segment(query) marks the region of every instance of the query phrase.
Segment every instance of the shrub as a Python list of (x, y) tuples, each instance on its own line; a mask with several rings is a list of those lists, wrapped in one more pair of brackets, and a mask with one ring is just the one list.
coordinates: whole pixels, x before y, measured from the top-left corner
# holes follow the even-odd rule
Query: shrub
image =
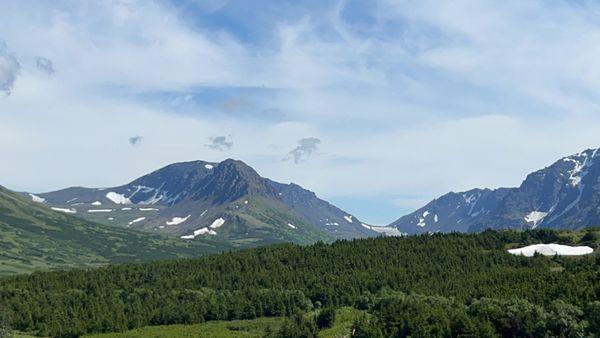
[(326, 308), (322, 310), (321, 310), (318, 315), (316, 321), (316, 323), (319, 329), (329, 328), (333, 326), (334, 322), (335, 322), (336, 312), (334, 308)]

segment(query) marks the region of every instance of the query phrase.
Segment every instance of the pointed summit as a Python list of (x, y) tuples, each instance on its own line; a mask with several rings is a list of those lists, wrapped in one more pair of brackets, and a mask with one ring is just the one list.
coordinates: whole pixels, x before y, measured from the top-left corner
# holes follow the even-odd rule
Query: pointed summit
[(374, 236), (375, 232), (365, 226), (355, 217), (318, 198), (314, 193), (294, 184), (281, 184), (262, 177), (251, 167), (239, 160), (228, 159), (219, 163), (196, 161), (171, 164), (122, 186), (102, 189), (74, 188), (38, 195), (46, 201), (48, 205), (65, 210), (72, 210), (80, 216), (99, 222), (107, 224), (169, 234), (191, 241), (197, 237), (213, 237), (237, 245), (243, 246), (286, 241), (302, 243), (309, 243), (320, 240)]
[(210, 175), (193, 187), (193, 194), (191, 194), (191, 199), (196, 200), (203, 199), (210, 195), (214, 196), (214, 203), (221, 204), (234, 201), (246, 195), (256, 195), (271, 198), (276, 198), (276, 191), (271, 187), (267, 180), (263, 178), (252, 168), (240, 160), (227, 159), (216, 166)]

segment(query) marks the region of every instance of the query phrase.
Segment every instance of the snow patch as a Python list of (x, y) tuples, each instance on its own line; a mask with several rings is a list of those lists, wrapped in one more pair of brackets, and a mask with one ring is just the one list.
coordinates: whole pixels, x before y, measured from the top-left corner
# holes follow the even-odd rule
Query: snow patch
[(157, 211), (160, 209), (154, 208), (139, 208), (140, 211)]
[(131, 204), (131, 201), (123, 195), (115, 192), (110, 192), (106, 194), (106, 198), (107, 198), (116, 204)]
[(133, 209), (129, 207), (125, 207), (120, 209), (123, 211), (129, 211)]
[(33, 194), (29, 194), (29, 195), (31, 198), (33, 202), (40, 203), (44, 203), (45, 201), (45, 199)]
[(350, 223), (353, 223), (353, 217), (350, 215), (346, 215), (348, 216), (344, 216), (344, 219)]
[(211, 229), (215, 229), (221, 227), (225, 222), (226, 221), (222, 218), (219, 218), (214, 221), (213, 222), (210, 226)]
[(94, 201), (96, 202), (91, 203), (91, 205), (95, 206), (99, 206), (103, 204), (99, 201)]
[(205, 227), (204, 228), (194, 231), (194, 236), (202, 235), (207, 234), (211, 235), (215, 235), (218, 234), (214, 231)]
[(528, 223), (533, 223), (533, 224), (532, 228), (536, 228), (543, 220), (548, 214), (547, 212), (533, 211), (532, 211), (524, 217), (525, 221)]
[(111, 212), (114, 210), (112, 209), (91, 209), (86, 212), (91, 213), (98, 213)]
[(135, 223), (141, 222), (142, 221), (146, 219), (145, 217), (141, 217), (136, 219), (135, 219), (128, 223), (129, 226)]
[(298, 228), (296, 226), (290, 223), (287, 224), (290, 228), (294, 229)]
[(166, 222), (167, 225), (177, 225), (182, 223), (188, 220), (191, 216), (192, 215), (189, 215), (185, 217), (174, 217), (169, 221)]
[(532, 257), (536, 252), (542, 255), (547, 256), (561, 255), (568, 256), (572, 256), (585, 255), (593, 253), (593, 248), (586, 246), (579, 246), (575, 247), (571, 246), (556, 244), (537, 244), (535, 245), (531, 245), (526, 247), (508, 250), (509, 253), (515, 255), (520, 255), (528, 257)]
[(214, 168), (214, 166), (210, 164), (205, 164), (204, 168), (205, 166), (205, 168), (210, 170)]
[(192, 235), (188, 235), (182, 236), (179, 238), (186, 239), (193, 239), (198, 236), (209, 234), (210, 235), (217, 235), (217, 233), (213, 230), (210, 229), (206, 227), (199, 229), (194, 231)]
[(386, 236), (394, 236), (396, 237), (405, 236), (408, 234), (400, 232), (397, 228), (392, 227), (376, 226), (372, 226), (370, 229), (378, 233), (384, 234)]
[(51, 207), (51, 209), (56, 211), (72, 214), (74, 214), (78, 212), (74, 209), (70, 209), (54, 207)]

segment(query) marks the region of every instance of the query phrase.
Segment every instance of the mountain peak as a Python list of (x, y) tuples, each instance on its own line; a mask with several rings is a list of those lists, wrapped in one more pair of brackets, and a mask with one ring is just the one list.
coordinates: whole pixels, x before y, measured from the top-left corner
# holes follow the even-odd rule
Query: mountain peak
[(215, 195), (215, 203), (223, 203), (229, 201), (233, 201), (245, 195), (263, 195), (271, 197), (276, 196), (276, 192), (271, 187), (264, 178), (263, 178), (252, 168), (240, 160), (227, 159), (216, 166), (208, 177), (197, 185), (192, 188), (193, 192), (192, 199), (197, 199), (204, 198), (208, 195)]
[(260, 175), (251, 167), (244, 162), (240, 160), (232, 159), (231, 158), (223, 161), (218, 164), (216, 168), (218, 170), (236, 171), (242, 175), (246, 175), (249, 177), (260, 177)]
[[(502, 188), (494, 190), (477, 189), (462, 193), (449, 193), (437, 199), (415, 212), (401, 218), (392, 224), (402, 232), (416, 233), (440, 231), (444, 232), (459, 231), (478, 231), (488, 228), (526, 229), (539, 227), (565, 229), (577, 229), (600, 224), (600, 213), (597, 207), (600, 196), (600, 188), (598, 184), (600, 173), (599, 149), (588, 149), (579, 153), (562, 158), (549, 166), (529, 174), (518, 188)], [(428, 222), (424, 213), (438, 215), (438, 222)]]
[(247, 242), (260, 239), (270, 241), (290, 240), (300, 242), (328, 238), (350, 238), (375, 235), (374, 231), (368, 229), (355, 217), (318, 198), (314, 193), (294, 184), (281, 184), (262, 177), (251, 167), (242, 161), (230, 158), (217, 163), (198, 160), (171, 164), (139, 178), (128, 184), (116, 187), (95, 189), (91, 188), (69, 189), (40, 195), (48, 206), (70, 211), (86, 218), (105, 223), (178, 235), (187, 240), (199, 236), (214, 236)]

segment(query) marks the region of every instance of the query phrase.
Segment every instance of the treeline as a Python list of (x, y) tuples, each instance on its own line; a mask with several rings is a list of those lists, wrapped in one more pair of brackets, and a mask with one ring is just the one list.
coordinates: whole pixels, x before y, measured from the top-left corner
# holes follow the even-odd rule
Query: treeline
[(517, 233), (488, 231), (477, 235), (453, 234), (424, 235), (401, 238), (384, 238), (343, 241), (327, 244), (320, 243), (306, 247), (288, 244), (272, 246), (193, 259), (137, 264), (116, 265), (97, 269), (39, 273), (0, 279), (0, 303), (4, 308), (10, 324), (14, 329), (54, 336), (77, 336), (85, 333), (121, 331), (148, 325), (194, 323), (212, 320), (248, 319), (264, 316), (284, 316), (319, 305), (333, 308), (345, 305), (373, 309), (383, 334), (391, 332), (383, 314), (374, 305), (379, 295), (386, 290), (430, 296), (440, 296), (453, 299), (450, 307), (463, 310), (470, 319), (474, 301), (489, 298), (501, 301), (517, 299), (544, 309), (552, 309), (557, 300), (584, 311), (590, 302), (600, 299), (600, 255), (577, 258), (519, 257), (506, 254), (506, 245), (523, 245), (542, 242), (564, 242), (584, 240), (597, 246), (596, 232), (591, 231), (584, 236), (541, 230)]
[(525, 300), (515, 298), (504, 300), (485, 298), (474, 300), (466, 304), (442, 297), (411, 295), (398, 295), (380, 300), (371, 310), (372, 317), (363, 317), (356, 321), (353, 328), (355, 337), (381, 338), (386, 337), (600, 337), (600, 301), (591, 302), (582, 308), (559, 300), (554, 301), (544, 307), (533, 304)]

